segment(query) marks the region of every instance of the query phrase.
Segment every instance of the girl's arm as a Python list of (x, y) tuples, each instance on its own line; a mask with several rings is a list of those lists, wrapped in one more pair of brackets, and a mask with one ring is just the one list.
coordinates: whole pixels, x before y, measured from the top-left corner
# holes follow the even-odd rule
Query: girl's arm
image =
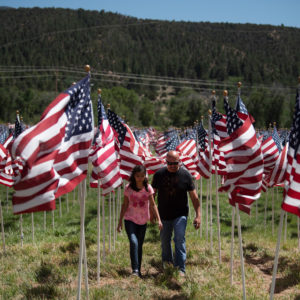
[(150, 209), (154, 214), (155, 217), (158, 221), (159, 230), (162, 230), (163, 227), (160, 217), (157, 206), (156, 206), (153, 195), (150, 195), (149, 197), (150, 205)]
[(117, 231), (120, 232), (121, 232), (122, 228), (122, 223), (124, 215), (127, 209), (129, 204), (129, 200), (127, 196), (124, 196), (124, 198), (122, 206), (120, 213), (119, 222), (117, 227)]

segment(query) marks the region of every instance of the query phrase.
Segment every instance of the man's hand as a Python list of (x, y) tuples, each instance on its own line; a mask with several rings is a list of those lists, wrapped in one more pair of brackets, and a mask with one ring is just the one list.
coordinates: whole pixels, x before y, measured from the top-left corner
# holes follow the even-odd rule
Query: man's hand
[(197, 216), (194, 220), (193, 224), (195, 228), (195, 229), (199, 229), (201, 221), (200, 215), (198, 218)]

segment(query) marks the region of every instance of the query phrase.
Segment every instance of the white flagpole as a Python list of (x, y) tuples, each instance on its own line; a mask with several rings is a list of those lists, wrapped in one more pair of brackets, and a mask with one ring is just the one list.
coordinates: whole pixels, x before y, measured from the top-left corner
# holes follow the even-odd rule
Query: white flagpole
[(274, 235), (274, 187), (272, 187), (272, 235)]
[[(87, 300), (89, 300), (89, 292), (88, 275), (87, 257), (85, 234), (85, 230), (84, 228), (83, 237), (83, 259), (84, 263), (85, 279), (86, 297)], [(87, 196), (87, 190), (86, 183), (86, 179), (84, 179), (83, 186), (83, 196), (84, 206)]]
[(245, 281), (244, 261), (243, 254), (242, 239), (241, 226), (240, 221), (239, 208), (237, 202), (235, 205), (236, 208), (237, 218), (238, 231), (239, 239), (240, 252), (241, 266), (242, 279), (243, 287), (243, 299), (245, 300), (246, 298)]
[(277, 268), (278, 264), (279, 253), (281, 236), (282, 232), (283, 223), (284, 215), (285, 214), (284, 210), (281, 210), (279, 227), (278, 232), (277, 243), (276, 247), (275, 260), (274, 258), (273, 273), (272, 280), (270, 292), (270, 300), (272, 300), (274, 295), (276, 279)]
[(3, 214), (2, 209), (1, 198), (0, 200), (0, 209), (1, 225), (2, 238), (3, 246), (3, 252), (6, 253), (5, 241), (4, 226)]
[(46, 231), (46, 211), (44, 211), (44, 231)]
[(206, 188), (207, 192), (206, 197), (206, 241), (208, 241), (208, 210), (209, 194), (209, 180), (206, 180)]
[(217, 224), (218, 238), (219, 256), (219, 263), (221, 263), (221, 245), (220, 228), (220, 215), (219, 202), (218, 185), (218, 172), (216, 164), (215, 165), (215, 180), (216, 192), (216, 196), (217, 214)]
[(67, 213), (69, 213), (69, 207), (68, 194), (70, 193), (67, 193), (66, 196), (66, 201), (67, 209)]
[(265, 194), (266, 195), (265, 200), (265, 210), (264, 219), (265, 229), (266, 231), (267, 221), (267, 211), (268, 197), (268, 187)]
[(32, 241), (34, 244), (34, 233), (35, 235), (34, 228), (34, 215), (35, 214), (31, 213), (32, 227)]
[(20, 233), (21, 247), (23, 247), (23, 237), (24, 239), (23, 230), (23, 221), (22, 214), (20, 214)]
[(105, 261), (105, 198), (106, 197), (102, 196), (102, 236), (103, 244), (102, 242), (103, 246), (103, 261)]
[(212, 216), (212, 158), (211, 139), (211, 125), (210, 118), (208, 118), (208, 125), (209, 137), (208, 142), (209, 140), (209, 171), (210, 173), (209, 184), (210, 198), (209, 196), (210, 202), (210, 251), (212, 254), (213, 250), (213, 235)]
[(78, 185), (80, 186), (78, 190), (78, 191), (80, 195), (80, 240), (79, 259), (78, 272), (78, 283), (77, 296), (77, 300), (79, 300), (81, 297), (81, 291), (82, 271), (82, 265), (84, 250), (84, 244), (85, 246), (84, 237), (85, 237), (84, 230), (85, 209), (85, 205), (82, 188), (83, 182), (82, 182)]
[(75, 204), (76, 192), (76, 187), (73, 191), (73, 208)]
[(300, 233), (299, 222), (299, 218), (297, 215), (297, 225), (298, 239), (298, 253), (300, 250)]
[(116, 198), (115, 197), (115, 192), (116, 192), (114, 189), (113, 194), (113, 250), (115, 251), (116, 233), (115, 235), (116, 230), (116, 226), (115, 222), (116, 218), (115, 207), (115, 202)]
[(284, 243), (286, 243), (287, 237), (287, 221), (288, 215), (286, 211), (285, 214), (285, 223), (284, 238)]
[(61, 196), (59, 196), (59, 216), (61, 219), (62, 215), (62, 209), (61, 200)]
[(111, 214), (111, 191), (109, 194), (109, 252), (111, 252), (111, 228), (112, 230), (111, 221), (112, 221)]
[(98, 179), (98, 186), (97, 193), (98, 191), (97, 212), (97, 284), (101, 283), (100, 282), (100, 209), (101, 201), (100, 184), (100, 179)]
[[(203, 200), (202, 202), (202, 196), (203, 186), (202, 175), (200, 178), (200, 210), (202, 215), (202, 204)], [(202, 228), (203, 230), (202, 223), (203, 223), (201, 220), (200, 225), (200, 236), (202, 239)]]
[(55, 229), (55, 223), (54, 214), (54, 210), (52, 210), (52, 226), (53, 232)]
[(8, 200), (8, 188), (6, 185), (6, 205), (7, 203), (6, 208), (6, 212), (8, 212), (9, 201)]
[(232, 286), (233, 284), (233, 269), (234, 253), (233, 254), (234, 246), (234, 236), (235, 220), (235, 208), (236, 207), (232, 206), (232, 221), (231, 238), (231, 252), (230, 269), (230, 282)]

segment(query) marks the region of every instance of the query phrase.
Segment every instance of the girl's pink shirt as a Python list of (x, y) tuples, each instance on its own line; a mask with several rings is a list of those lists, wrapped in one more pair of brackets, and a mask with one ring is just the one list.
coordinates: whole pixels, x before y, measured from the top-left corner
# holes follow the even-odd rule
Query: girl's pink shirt
[(153, 194), (154, 194), (154, 190), (150, 184), (148, 184), (148, 193), (145, 188), (145, 187), (141, 190), (137, 192), (130, 188), (128, 183), (125, 188), (124, 195), (128, 197), (129, 203), (128, 207), (124, 215), (124, 219), (129, 220), (139, 225), (142, 225), (146, 223), (150, 219), (149, 204), (149, 196)]

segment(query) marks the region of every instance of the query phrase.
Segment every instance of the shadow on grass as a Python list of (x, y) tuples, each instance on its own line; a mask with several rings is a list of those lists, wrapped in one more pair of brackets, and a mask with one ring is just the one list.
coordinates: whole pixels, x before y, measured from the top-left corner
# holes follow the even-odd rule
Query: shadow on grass
[(157, 225), (155, 224), (151, 224), (148, 226), (147, 233), (145, 238), (145, 242), (153, 243), (157, 243), (160, 239), (159, 232), (157, 228), (156, 229)]
[(157, 295), (152, 298), (155, 300), (183, 300), (190, 299), (187, 296), (182, 293), (182, 294), (172, 296), (168, 297), (165, 297)]
[(298, 285), (300, 282), (300, 265), (295, 264), (291, 264), (287, 265), (287, 262), (289, 262), (289, 260), (285, 260), (284, 262), (279, 262), (278, 269), (284, 270), (288, 268), (287, 274), (283, 277), (276, 280), (275, 293), (280, 293), (285, 290), (291, 287)]
[(59, 299), (61, 295), (60, 294), (56, 286), (50, 285), (49, 284), (47, 285), (40, 286), (28, 288), (25, 291), (25, 295), (26, 299)]

